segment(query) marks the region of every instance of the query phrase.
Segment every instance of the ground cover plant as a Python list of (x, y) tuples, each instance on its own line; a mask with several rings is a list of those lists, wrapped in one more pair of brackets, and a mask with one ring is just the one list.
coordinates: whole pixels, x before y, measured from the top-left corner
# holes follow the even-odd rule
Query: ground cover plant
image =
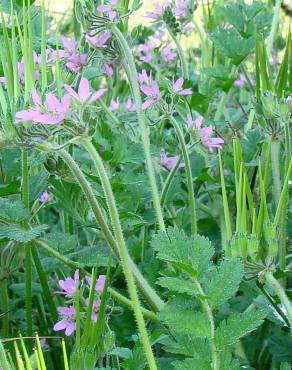
[(174, 0), (156, 4), (145, 13), (149, 25), (128, 26), (142, 4), (140, 0), (74, 1), (74, 13), (70, 22), (55, 29), (44, 0), (39, 4), (26, 0), (1, 0), (0, 67), (0, 182), (0, 369), (128, 369), (226, 370), (233, 369), (292, 369), (291, 232), (292, 228), (291, 179), (292, 42), (289, 27), (289, 3), (281, 11), (281, 0), (248, 3), (240, 0), (206, 3), (189, 0)]

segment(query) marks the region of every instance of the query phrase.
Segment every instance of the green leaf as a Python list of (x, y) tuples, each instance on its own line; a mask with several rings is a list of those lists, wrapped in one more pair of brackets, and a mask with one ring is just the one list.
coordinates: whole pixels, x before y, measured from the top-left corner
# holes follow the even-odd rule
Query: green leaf
[(77, 245), (77, 236), (66, 233), (58, 232), (54, 232), (56, 233), (50, 233), (46, 234), (45, 240), (48, 245), (53, 248), (57, 250), (61, 253), (65, 253), (71, 251), (75, 249)]
[(0, 219), (5, 220), (3, 221), (10, 222), (19, 223), (23, 221), (29, 217), (29, 212), (25, 207), (22, 201), (21, 200), (5, 198), (0, 198)]
[(157, 283), (161, 286), (169, 289), (170, 291), (183, 294), (184, 293), (185, 293), (191, 296), (196, 296), (198, 292), (197, 291), (196, 286), (189, 280), (184, 279), (175, 277), (162, 277), (158, 279)]
[(291, 365), (287, 363), (282, 363), (280, 367), (280, 370), (291, 370)]
[(197, 359), (202, 358), (204, 359), (211, 358), (211, 347), (209, 341), (205, 338), (200, 338), (196, 336), (172, 331), (172, 336), (164, 337), (159, 341), (163, 346), (164, 350), (170, 353), (183, 355), (187, 357), (193, 357)]
[(211, 263), (210, 259), (211, 259), (214, 253), (214, 249), (209, 240), (202, 236), (198, 235), (191, 237), (187, 237), (183, 231), (173, 227), (169, 227), (165, 232), (161, 231), (153, 237), (152, 244), (153, 249), (157, 252), (157, 257), (162, 260), (167, 261), (182, 269), (191, 275), (200, 276), (210, 269)]
[(220, 28), (211, 34), (211, 38), (214, 43), (216, 49), (222, 52), (226, 56), (231, 59), (231, 62), (236, 65), (239, 65), (251, 52), (253, 50), (254, 42), (253, 38), (246, 39), (241, 37), (239, 33), (233, 29), (228, 29)]
[(212, 370), (211, 364), (207, 362), (204, 360), (188, 359), (186, 359), (182, 361), (176, 361), (172, 363), (174, 369), (177, 370), (192, 370), (196, 369), (205, 370)]
[(227, 346), (231, 345), (235, 343), (242, 337), (251, 332), (261, 325), (263, 321), (266, 316), (266, 311), (253, 309), (242, 313), (237, 313), (230, 316), (225, 320), (221, 321), (218, 327), (215, 332), (215, 337), (217, 348), (220, 350)]
[(213, 309), (217, 308), (224, 303), (226, 303), (237, 291), (243, 275), (244, 271), (243, 265), (241, 261), (237, 259), (223, 260), (221, 263), (211, 275), (211, 278), (206, 285), (204, 290), (207, 297), (209, 303)]
[(25, 243), (33, 240), (39, 237), (46, 231), (47, 227), (47, 225), (40, 225), (35, 227), (28, 230), (20, 226), (16, 225), (5, 225), (0, 227), (0, 238), (7, 238), (10, 240), (12, 240)]

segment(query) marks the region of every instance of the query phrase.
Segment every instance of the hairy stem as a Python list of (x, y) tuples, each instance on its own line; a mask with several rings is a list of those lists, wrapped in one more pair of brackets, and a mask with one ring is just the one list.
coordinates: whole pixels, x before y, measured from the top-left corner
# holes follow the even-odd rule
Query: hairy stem
[(163, 188), (161, 193), (161, 197), (160, 201), (162, 206), (162, 208), (165, 204), (167, 197), (169, 191), (173, 180), (180, 166), (182, 158), (182, 155), (180, 155), (175, 165), (171, 170), (168, 175), (164, 183)]
[(160, 200), (158, 188), (155, 176), (155, 173), (151, 158), (150, 145), (149, 130), (146, 125), (144, 113), (142, 109), (142, 103), (140, 91), (138, 81), (138, 75), (133, 55), (127, 42), (120, 30), (115, 26), (111, 29), (116, 38), (120, 46), (121, 51), (124, 55), (126, 66), (125, 70), (127, 74), (129, 82), (131, 86), (133, 97), (134, 102), (136, 109), (137, 117), (140, 127), (146, 162), (148, 173), (149, 180), (152, 192), (152, 196), (158, 222), (160, 229), (164, 231), (165, 227), (162, 208), (160, 204)]
[(127, 283), (129, 293), (133, 306), (133, 310), (135, 315), (143, 346), (150, 370), (155, 370), (157, 368), (147, 331), (142, 312), (135, 283), (134, 276), (129, 261), (129, 254), (125, 243), (121, 225), (117, 207), (111, 185), (101, 158), (98, 154), (91, 142), (82, 138), (81, 142), (90, 155), (98, 172), (101, 183), (104, 191), (114, 231), (124, 272)]
[(274, 201), (277, 206), (278, 204), (280, 199), (281, 189), (280, 166), (280, 141), (273, 139), (272, 138), (271, 145), (271, 159), (272, 169), (273, 183), (273, 187)]
[(180, 43), (177, 38), (168, 25), (166, 25), (167, 31), (168, 29), (169, 34), (176, 46), (180, 61), (181, 65), (182, 73), (182, 77), (185, 79), (189, 79), (189, 75), (188, 66), (185, 58), (184, 53), (180, 44)]
[(188, 190), (189, 202), (191, 221), (191, 230), (193, 235), (197, 233), (197, 228), (196, 207), (194, 195), (193, 179), (192, 174), (190, 161), (188, 153), (186, 144), (183, 133), (179, 125), (175, 119), (172, 116), (168, 118), (174, 127), (181, 147), (183, 159), (185, 163), (185, 168), (187, 180), (187, 186)]

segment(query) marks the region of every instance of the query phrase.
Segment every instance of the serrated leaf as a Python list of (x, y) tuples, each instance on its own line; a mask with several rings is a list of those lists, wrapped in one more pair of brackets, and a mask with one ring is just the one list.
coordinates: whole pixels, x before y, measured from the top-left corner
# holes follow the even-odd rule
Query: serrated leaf
[(199, 276), (209, 270), (211, 264), (210, 260), (214, 253), (214, 249), (208, 239), (202, 236), (198, 235), (191, 237), (187, 237), (183, 231), (173, 227), (169, 227), (165, 232), (162, 231), (155, 235), (152, 240), (152, 247), (157, 253), (157, 257), (162, 260), (170, 262), (176, 266), (193, 275)]
[(205, 370), (212, 370), (211, 364), (205, 361), (206, 360), (201, 360), (191, 359), (189, 358), (182, 361), (174, 361), (172, 364), (174, 369), (177, 370), (192, 370), (196, 369)]
[(223, 260), (220, 265), (211, 273), (211, 278), (208, 282), (205, 287), (205, 292), (208, 301), (212, 308), (214, 309), (227, 302), (237, 291), (243, 275), (244, 271), (243, 265), (241, 261), (237, 259)]
[(39, 237), (46, 231), (47, 227), (47, 225), (40, 225), (35, 227), (28, 230), (27, 230), (21, 226), (17, 225), (5, 225), (0, 227), (0, 238), (7, 238), (10, 240), (18, 241), (19, 242), (26, 243), (31, 241)]
[(21, 200), (4, 198), (0, 198), (0, 219), (4, 220), (7, 222), (13, 222), (18, 223), (23, 221), (29, 217), (29, 212), (25, 207), (22, 201)]
[(201, 358), (205, 359), (211, 357), (211, 349), (209, 341), (205, 338), (200, 338), (194, 335), (188, 335), (181, 333), (172, 331), (172, 336), (162, 338), (159, 342), (163, 345), (164, 350), (170, 353), (183, 355), (188, 357), (192, 357), (197, 359)]
[(158, 279), (157, 283), (161, 286), (168, 289), (173, 292), (180, 293), (182, 294), (185, 293), (191, 296), (196, 296), (197, 294), (197, 290), (195, 285), (189, 280), (184, 279), (175, 277), (162, 277)]
[(251, 332), (261, 325), (263, 321), (266, 316), (266, 312), (259, 310), (254, 309), (241, 313), (237, 313), (230, 316), (225, 320), (221, 321), (218, 327), (215, 332), (215, 339), (217, 347), (220, 350), (227, 346), (231, 345), (235, 343), (242, 337)]
[(57, 250), (61, 253), (65, 253), (69, 251), (71, 251), (75, 249), (77, 245), (77, 239), (76, 235), (72, 235), (67, 233), (57, 232), (53, 233), (48, 233), (45, 238), (46, 243), (51, 247)]

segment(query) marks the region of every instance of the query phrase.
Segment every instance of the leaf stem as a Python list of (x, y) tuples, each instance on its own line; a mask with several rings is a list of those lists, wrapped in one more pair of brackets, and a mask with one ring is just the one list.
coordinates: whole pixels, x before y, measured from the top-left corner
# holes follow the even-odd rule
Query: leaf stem
[(133, 98), (136, 109), (137, 117), (140, 127), (146, 162), (148, 173), (149, 180), (152, 192), (153, 200), (159, 227), (162, 231), (165, 231), (165, 225), (163, 217), (163, 213), (162, 208), (160, 204), (160, 199), (155, 174), (154, 168), (152, 163), (150, 147), (149, 129), (146, 125), (144, 113), (142, 109), (142, 101), (138, 81), (138, 75), (133, 55), (129, 46), (125, 38), (119, 29), (115, 26), (112, 26), (112, 32), (120, 45), (120, 48), (124, 56), (126, 65), (125, 71), (126, 71), (130, 85), (132, 90)]

